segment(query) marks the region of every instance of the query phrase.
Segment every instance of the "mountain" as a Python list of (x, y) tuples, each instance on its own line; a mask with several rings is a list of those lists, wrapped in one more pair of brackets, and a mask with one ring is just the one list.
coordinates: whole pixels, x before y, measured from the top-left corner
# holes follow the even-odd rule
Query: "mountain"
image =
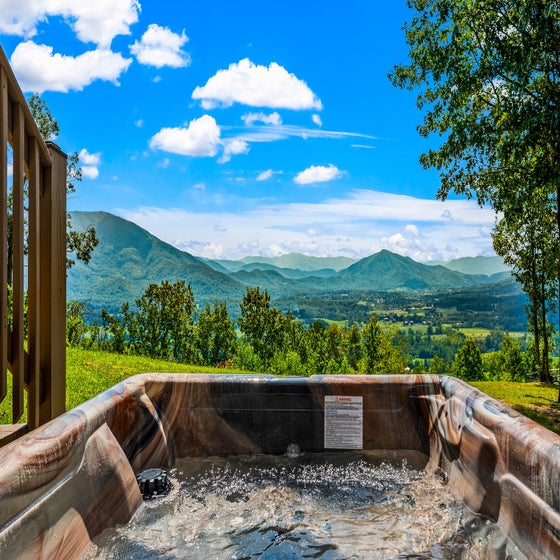
[[(493, 284), (503, 278), (503, 272), (493, 276), (460, 273), (441, 266), (429, 266), (385, 250), (358, 261), (311, 257), (296, 254), (265, 260), (297, 265), (304, 268), (286, 268), (270, 262), (248, 259), (241, 261), (212, 261), (201, 259), (173, 247), (131, 222), (105, 212), (73, 212), (72, 219), (74, 229), (81, 230), (93, 225), (96, 229), (100, 242), (87, 266), (78, 262), (69, 270), (67, 286), (68, 299), (85, 301), (95, 313), (104, 307), (115, 314), (125, 302), (133, 303), (140, 297), (150, 283), (158, 283), (164, 280), (174, 282), (181, 279), (191, 284), (198, 308), (217, 300), (226, 302), (232, 318), (236, 316), (247, 286), (259, 287), (270, 294), (273, 304), (277, 301), (289, 301), (297, 296), (322, 298), (328, 308), (325, 294), (345, 293), (355, 291), (430, 291), (466, 288), (486, 284)], [(338, 266), (351, 261), (351, 265), (336, 272), (332, 266)]]
[(373, 255), (362, 259), (336, 275), (333, 280), (350, 288), (355, 289), (384, 290), (406, 289), (413, 290), (433, 290), (470, 286), (489, 282), (487, 277), (463, 274), (446, 268), (442, 266), (430, 266), (416, 262), (408, 257), (404, 257), (386, 250), (383, 250)]
[(488, 276), (492, 276), (499, 273), (510, 273), (509, 267), (504, 263), (502, 258), (498, 256), (487, 257), (483, 256), (475, 257), (463, 257), (446, 262), (440, 261), (423, 263), (430, 266), (441, 265), (451, 270), (467, 274), (483, 274)]
[(256, 263), (271, 265), (278, 268), (299, 270), (305, 272), (314, 272), (321, 271), (325, 269), (331, 269), (337, 272), (357, 262), (356, 260), (346, 257), (316, 257), (295, 253), (291, 253), (275, 257), (267, 257), (255, 256), (245, 257), (239, 261), (221, 260), (215, 261), (231, 271), (237, 271), (242, 269), (244, 265), (248, 265)]
[(199, 259), (160, 240), (134, 223), (105, 212), (73, 212), (71, 216), (73, 227), (77, 230), (83, 230), (93, 224), (100, 240), (88, 265), (78, 262), (69, 269), (67, 283), (67, 298), (87, 302), (95, 312), (104, 307), (115, 313), (125, 301), (132, 303), (139, 298), (150, 283), (158, 283), (164, 279), (173, 282), (182, 279), (191, 284), (196, 301), (199, 306), (218, 300), (237, 307), (245, 292), (245, 286), (235, 279), (210, 267)]

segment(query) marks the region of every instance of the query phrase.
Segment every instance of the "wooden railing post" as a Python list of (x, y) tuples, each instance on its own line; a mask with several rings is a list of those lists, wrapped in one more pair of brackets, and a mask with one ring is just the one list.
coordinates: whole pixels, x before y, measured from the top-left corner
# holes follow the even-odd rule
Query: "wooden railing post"
[(44, 423), (65, 411), (66, 365), (66, 338), (65, 334), (66, 322), (66, 185), (67, 157), (54, 143), (47, 143), (52, 160), (52, 166), (46, 170), (40, 201), (40, 296), (40, 342), (41, 398), (39, 423)]

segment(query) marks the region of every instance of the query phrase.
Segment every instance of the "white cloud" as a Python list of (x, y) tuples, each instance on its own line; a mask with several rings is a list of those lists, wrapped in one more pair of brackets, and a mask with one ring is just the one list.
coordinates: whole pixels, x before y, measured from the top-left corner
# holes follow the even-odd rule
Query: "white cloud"
[(321, 127), (323, 123), (321, 118), (320, 115), (316, 114), (313, 114), (311, 118), (312, 118), (312, 120), (317, 126)]
[(225, 163), (231, 160), (233, 155), (247, 154), (250, 149), (248, 143), (240, 140), (234, 140), (225, 144), (224, 150), (222, 155), (217, 162), (221, 163)]
[[(341, 131), (331, 131), (294, 125), (272, 124), (261, 126), (253, 125), (258, 121), (249, 119), (249, 125), (235, 134), (235, 138), (249, 142), (270, 142), (284, 140), (293, 137), (298, 137), (303, 139), (316, 138), (341, 139), (355, 137), (369, 139), (376, 139), (376, 137), (358, 133)], [(229, 127), (229, 129), (234, 131), (239, 130), (234, 127)]]
[(184, 31), (179, 35), (173, 32), (167, 27), (162, 27), (156, 24), (150, 24), (147, 30), (142, 36), (140, 41), (135, 41), (130, 50), (141, 64), (153, 66), (159, 68), (166, 66), (176, 68), (189, 66), (191, 62), (190, 55), (181, 49), (187, 43), (189, 39)]
[(143, 119), (139, 119), (134, 122), (134, 123), (136, 127), (141, 128), (143, 125)]
[(272, 169), (268, 169), (260, 173), (259, 174), (256, 178), (256, 181), (264, 181), (269, 179), (272, 177), (273, 173)]
[(89, 51), (75, 57), (53, 53), (53, 48), (49, 46), (36, 44), (30, 40), (17, 45), (11, 57), (11, 64), (23, 90), (41, 93), (47, 90), (51, 91), (66, 92), (73, 90), (79, 91), (96, 80), (108, 81), (119, 86), (118, 79), (123, 72), (127, 70), (132, 60), (123, 58), (120, 54), (105, 50), (99, 50)]
[(331, 181), (340, 178), (343, 174), (337, 167), (330, 163), (328, 167), (322, 166), (311, 166), (298, 174), (294, 179), (295, 183), (303, 185)]
[[(248, 255), (264, 255), (280, 249), (284, 252), (297, 252), (318, 256), (346, 255), (355, 258), (365, 257), (386, 247), (421, 261), (436, 260), (491, 253), (491, 237), (483, 234), (485, 228), (491, 229), (496, 215), (489, 209), (479, 207), (476, 202), (465, 200), (447, 200), (444, 205), (460, 220), (450, 222), (442, 218), (443, 202), (369, 190), (356, 190), (344, 197), (326, 199), (316, 203), (256, 204), (251, 211), (235, 208), (232, 200), (215, 211), (196, 212), (180, 209), (142, 208), (135, 210), (121, 210), (119, 214), (147, 229), (164, 240), (180, 246), (181, 240), (195, 240), (205, 246), (220, 247), (222, 258), (241, 258)], [(214, 224), (227, 224), (227, 232), (217, 231)], [(201, 254), (194, 246), (194, 241), (189, 241), (190, 252)]]
[(322, 104), (320, 100), (306, 84), (277, 63), (273, 62), (268, 66), (256, 65), (247, 58), (235, 63), (231, 64), (228, 69), (219, 71), (207, 81), (203, 87), (196, 87), (192, 94), (193, 99), (201, 100), (204, 108), (208, 109), (219, 106), (228, 107), (236, 103), (257, 107), (284, 108), (298, 110), (309, 109), (322, 110)]
[(278, 112), (274, 112), (267, 115), (264, 113), (261, 112), (257, 113), (247, 113), (241, 117), (246, 126), (252, 126), (256, 122), (261, 122), (265, 124), (275, 125), (277, 126), (282, 124), (282, 118)]
[(211, 157), (216, 155), (221, 144), (220, 137), (221, 131), (214, 118), (208, 115), (203, 115), (202, 117), (192, 120), (187, 127), (167, 128), (163, 128), (150, 139), (150, 149), (157, 150), (188, 156), (199, 157)]
[(99, 166), (101, 162), (101, 154), (97, 153), (91, 154), (84, 148), (79, 153), (79, 158), (81, 166), (82, 174), (85, 177), (91, 179), (96, 179), (99, 175)]
[(0, 5), (0, 31), (9, 34), (30, 38), (37, 34), (37, 24), (47, 20), (49, 16), (62, 16), (83, 43), (91, 42), (103, 48), (109, 47), (114, 37), (118, 35), (126, 35), (130, 33), (130, 26), (138, 21), (138, 15), (141, 8), (138, 0), (103, 0), (87, 1), (65, 0), (1, 0)]
[(417, 237), (420, 235), (419, 229), (413, 224), (407, 224), (405, 227), (405, 232), (410, 235)]

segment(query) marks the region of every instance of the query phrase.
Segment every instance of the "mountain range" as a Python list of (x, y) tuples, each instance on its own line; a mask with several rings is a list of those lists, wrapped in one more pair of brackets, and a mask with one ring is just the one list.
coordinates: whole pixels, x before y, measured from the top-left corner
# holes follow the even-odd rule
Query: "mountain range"
[[(81, 230), (94, 225), (100, 241), (88, 265), (78, 262), (69, 270), (67, 286), (68, 299), (84, 301), (94, 312), (104, 308), (116, 313), (124, 302), (133, 303), (142, 294), (149, 284), (167, 280), (173, 282), (182, 279), (191, 284), (199, 308), (215, 301), (225, 301), (234, 316), (247, 286), (257, 286), (268, 291), (272, 300), (296, 295), (360, 290), (365, 291), (417, 290), (430, 291), (459, 288), (497, 283), (511, 277), (506, 268), (494, 260), (490, 264), (484, 256), (454, 265), (457, 270), (441, 264), (427, 265), (385, 250), (360, 260), (349, 259), (344, 257), (322, 258), (293, 254), (274, 258), (252, 257), (237, 261), (199, 259), (164, 242), (132, 222), (105, 212), (73, 212), (71, 216), (74, 229)], [(480, 270), (492, 271), (484, 275)]]

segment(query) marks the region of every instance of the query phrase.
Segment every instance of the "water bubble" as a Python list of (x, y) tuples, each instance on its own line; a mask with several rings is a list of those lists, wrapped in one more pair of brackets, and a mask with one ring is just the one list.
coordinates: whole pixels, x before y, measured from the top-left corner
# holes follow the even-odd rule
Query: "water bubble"
[(289, 443), (286, 449), (286, 456), (291, 457), (297, 457), (299, 456), (301, 452), (300, 447), (297, 443)]

